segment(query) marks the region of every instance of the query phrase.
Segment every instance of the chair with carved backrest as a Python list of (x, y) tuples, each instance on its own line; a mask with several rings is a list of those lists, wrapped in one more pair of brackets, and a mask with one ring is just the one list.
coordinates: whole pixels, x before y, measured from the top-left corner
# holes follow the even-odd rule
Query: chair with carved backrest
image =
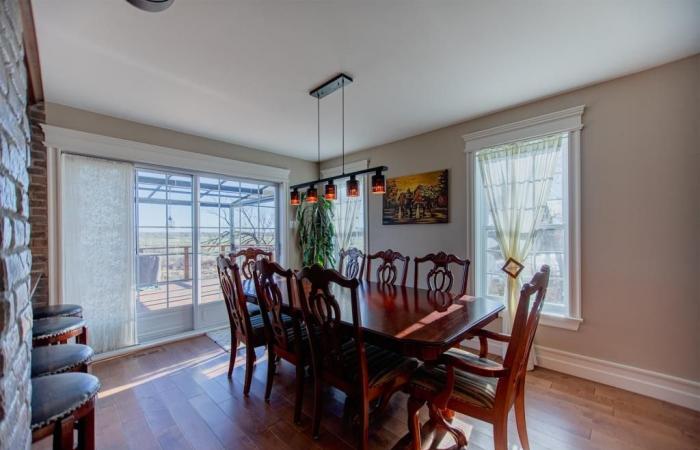
[(252, 281), (254, 265), (261, 257), (273, 260), (273, 252), (254, 247), (247, 247), (229, 255), (230, 260), (235, 263), (241, 258), (243, 259), (239, 265), (241, 273), (243, 277), (242, 284), (244, 288), (245, 297), (249, 302), (247, 306), (248, 310), (251, 315), (259, 314), (260, 310), (257, 304), (258, 300), (254, 292), (255, 289)]
[(467, 259), (461, 259), (452, 254), (447, 254), (442, 251), (436, 254), (431, 253), (423, 257), (418, 257), (414, 258), (414, 264), (415, 268), (414, 275), (414, 285), (416, 288), (419, 284), (419, 266), (421, 263), (430, 262), (434, 264), (426, 276), (426, 282), (428, 290), (433, 291), (450, 292), (454, 283), (454, 277), (452, 272), (449, 267), (452, 263), (462, 267), (462, 281), (461, 288), (456, 294), (462, 296), (466, 294), (470, 261)]
[[(300, 313), (292, 308), (295, 283), (293, 270), (286, 270), (276, 263), (265, 258), (256, 262), (253, 272), (253, 278), (267, 335), (268, 345), (268, 367), (265, 400), (269, 401), (278, 356), (294, 365), (296, 369), (296, 385), (294, 419), (295, 423), (299, 424), (301, 419), (303, 395), (304, 367), (310, 363), (309, 346), (306, 330), (302, 329), (301, 322), (302, 318)], [(287, 303), (283, 302), (286, 295)]]
[(229, 255), (232, 261), (234, 261), (243, 256), (243, 260), (239, 265), (243, 277), (247, 280), (251, 280), (253, 277), (253, 272), (255, 263), (261, 256), (273, 260), (273, 252), (254, 247), (247, 247)]
[[(359, 280), (346, 278), (334, 269), (323, 269), (319, 264), (305, 268), (297, 274), (297, 286), (311, 349), (314, 378), (314, 403), (312, 433), (318, 439), (322, 409), (322, 387), (325, 382), (344, 392), (358, 408), (361, 431), (358, 445), (363, 449), (368, 447), (369, 403), (392, 394), (404, 385), (417, 365), (416, 361), (373, 345), (365, 344), (357, 293)], [(348, 291), (351, 305), (352, 327), (341, 324), (341, 309), (334, 293), (344, 289)]]
[(366, 256), (362, 251), (354, 247), (347, 249), (341, 249), (339, 256), (339, 270), (344, 277), (349, 278), (357, 278), (359, 281), (362, 277), (364, 270)]
[(387, 250), (378, 252), (367, 256), (367, 274), (366, 272), (367, 281), (370, 281), (372, 260), (377, 259), (381, 260), (376, 270), (376, 275), (377, 283), (384, 286), (395, 286), (398, 278), (398, 268), (396, 262), (399, 261), (403, 262), (403, 268), (399, 284), (401, 286), (405, 286), (410, 258), (392, 250)]
[[(408, 403), (408, 422), (414, 449), (421, 449), (421, 434), (418, 411), (427, 401), (432, 424), (450, 433), (460, 446), (466, 446), (467, 440), (462, 431), (449, 425), (442, 414), (444, 410), (453, 410), (490, 423), (494, 426), (494, 441), (496, 450), (503, 450), (507, 448), (508, 411), (514, 406), (518, 433), (524, 450), (529, 448), (525, 418), (525, 382), (528, 360), (541, 312), (549, 280), (549, 267), (545, 265), (534, 276), (530, 282), (523, 285), (511, 334), (507, 335), (484, 330), (477, 332), (481, 345), (479, 356), (461, 349), (451, 349), (442, 355), (437, 365), (425, 366), (417, 371), (412, 378), (409, 388), (410, 397)], [(508, 343), (508, 348), (502, 365), (486, 358), (488, 338)]]
[(264, 324), (261, 314), (251, 316), (248, 311), (246, 298), (243, 291), (239, 267), (221, 253), (217, 259), (217, 265), (220, 284), (228, 314), (231, 333), (231, 346), (228, 377), (231, 378), (239, 342), (243, 342), (246, 347), (246, 364), (244, 390), (244, 395), (248, 395), (252, 379), (253, 370), (256, 359), (255, 347), (260, 347), (266, 344)]

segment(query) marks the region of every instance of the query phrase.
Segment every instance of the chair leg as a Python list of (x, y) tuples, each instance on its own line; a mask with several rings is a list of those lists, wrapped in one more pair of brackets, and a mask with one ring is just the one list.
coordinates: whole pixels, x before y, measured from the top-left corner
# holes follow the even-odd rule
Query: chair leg
[(249, 394), (250, 388), (252, 381), (253, 371), (256, 359), (255, 348), (250, 344), (246, 342), (246, 367), (245, 372), (244, 395), (246, 398)]
[(295, 424), (300, 425), (301, 423), (301, 418), (303, 402), (304, 384), (304, 366), (303, 359), (299, 358), (297, 362), (296, 371), (296, 382), (295, 399), (294, 416), (294, 420)]
[(422, 440), (420, 426), (421, 428), (419, 411), (425, 402), (417, 399), (412, 396), (410, 396), (407, 404), (408, 416), (408, 426), (412, 441), (412, 450), (421, 450), (421, 446)]
[(519, 438), (520, 438), (521, 444), (524, 450), (529, 450), (529, 443), (526, 422), (525, 399), (525, 385), (523, 380), (519, 384), (516, 394), (514, 407), (515, 411), (515, 415)]
[(76, 337), (76, 342), (80, 344), (87, 345), (88, 339), (88, 331), (87, 327), (83, 327), (82, 329), (82, 333)]
[(359, 448), (362, 450), (368, 449), (369, 445), (369, 404), (366, 398), (364, 398), (359, 401), (361, 401), (359, 415), (360, 423)]
[(81, 418), (79, 423), (78, 446), (78, 450), (95, 450), (94, 409), (94, 404), (88, 413), (88, 414)]
[(233, 370), (234, 369), (235, 361), (237, 355), (238, 341), (237, 334), (235, 330), (231, 330), (231, 341), (230, 356), (228, 372), (228, 378), (231, 379)]
[(494, 429), (494, 450), (507, 450), (507, 427), (508, 423), (507, 418), (507, 414), (503, 418), (499, 418), (495, 421), (493, 425)]
[(313, 412), (312, 435), (314, 439), (319, 439), (320, 433), (320, 424), (322, 412), (323, 393), (322, 390), (322, 381), (320, 378), (320, 371), (314, 371), (314, 403)]
[(74, 417), (70, 416), (56, 423), (53, 438), (53, 450), (73, 450), (73, 434), (75, 421), (74, 423)]
[(266, 402), (269, 402), (271, 394), (272, 386), (276, 369), (277, 359), (272, 344), (268, 344), (268, 357), (267, 376), (266, 381), (265, 396), (264, 398)]

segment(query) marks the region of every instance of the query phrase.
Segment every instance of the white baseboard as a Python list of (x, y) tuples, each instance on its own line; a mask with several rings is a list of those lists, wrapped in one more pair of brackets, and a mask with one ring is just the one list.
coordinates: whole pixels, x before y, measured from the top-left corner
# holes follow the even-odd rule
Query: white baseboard
[(541, 346), (536, 346), (537, 360), (537, 365), (549, 369), (591, 380), (668, 402), (695, 410), (700, 412), (700, 382), (693, 381), (639, 368)]
[[(537, 345), (536, 350), (537, 366), (560, 372), (608, 385), (692, 409), (700, 412), (700, 382), (689, 380), (639, 368)], [(505, 345), (499, 342), (489, 341), (489, 354), (501, 355)], [(463, 343), (466, 347), (478, 349), (479, 343), (477, 338)]]

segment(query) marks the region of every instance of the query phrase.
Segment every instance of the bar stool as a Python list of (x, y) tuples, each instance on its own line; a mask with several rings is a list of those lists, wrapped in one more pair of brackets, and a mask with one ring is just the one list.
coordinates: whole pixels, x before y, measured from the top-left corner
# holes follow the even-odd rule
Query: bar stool
[(33, 316), (35, 320), (53, 317), (78, 317), (82, 318), (83, 309), (82, 306), (73, 304), (60, 304), (58, 305), (51, 305), (33, 308)]
[(32, 442), (36, 442), (53, 434), (53, 450), (73, 450), (74, 430), (78, 430), (78, 449), (87, 450), (94, 450), (95, 446), (94, 431), (94, 400), (101, 386), (98, 378), (89, 374), (72, 372), (47, 376), (32, 379), (31, 423), (32, 437)]
[(71, 337), (76, 337), (76, 342), (82, 344), (87, 344), (87, 329), (85, 320), (78, 317), (53, 317), (35, 320), (34, 319), (32, 333), (33, 346), (36, 347), (60, 343), (65, 344)]
[(31, 370), (31, 376), (32, 378), (68, 372), (82, 372), (87, 373), (88, 366), (94, 354), (93, 349), (87, 345), (77, 344), (65, 344), (65, 345), (37, 347), (32, 349)]

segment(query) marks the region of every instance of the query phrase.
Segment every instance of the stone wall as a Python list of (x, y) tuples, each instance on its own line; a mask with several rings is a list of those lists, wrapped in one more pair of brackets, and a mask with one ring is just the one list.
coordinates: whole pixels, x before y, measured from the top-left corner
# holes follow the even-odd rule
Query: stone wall
[(0, 0), (0, 108), (0, 345), (0, 450), (28, 449), (30, 445), (30, 401), (31, 397), (30, 376), (30, 366), (32, 311), (29, 297), (32, 259), (30, 247), (29, 200), (28, 192), (29, 176), (27, 169), (30, 161), (30, 128), (26, 113), (27, 93), (27, 79), (22, 42), (22, 29), (18, 0)]

